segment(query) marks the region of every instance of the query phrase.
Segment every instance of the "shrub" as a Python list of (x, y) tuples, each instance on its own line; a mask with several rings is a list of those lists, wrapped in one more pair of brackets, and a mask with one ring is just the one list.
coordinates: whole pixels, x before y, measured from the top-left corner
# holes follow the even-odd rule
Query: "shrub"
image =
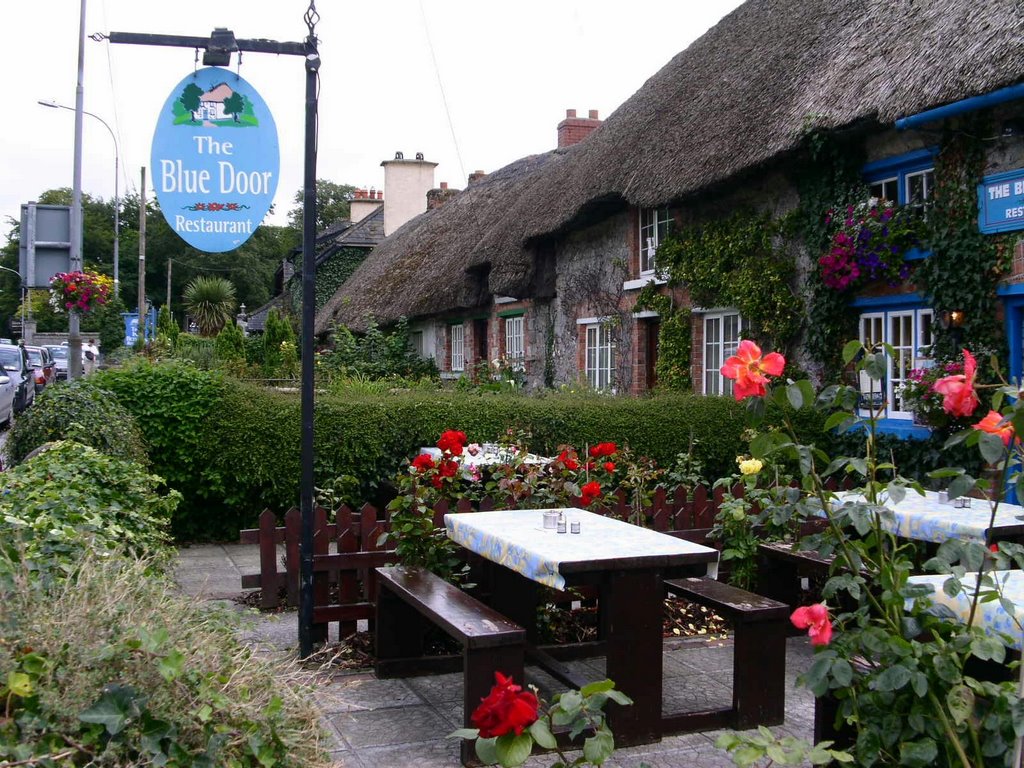
[(144, 440), (132, 414), (120, 404), (113, 393), (94, 385), (91, 380), (79, 379), (45, 389), (37, 399), (35, 405), (18, 418), (11, 430), (5, 449), (9, 461), (16, 463), (21, 462), (30, 451), (47, 442), (68, 439), (97, 449), (107, 455), (132, 461), (145, 465), (148, 461)]
[(46, 587), (23, 577), (0, 586), (0, 698), (6, 703), (5, 716), (0, 718), (0, 764), (128, 766), (161, 765), (254, 768), (262, 766), (326, 768), (327, 763), (318, 745), (317, 713), (299, 686), (299, 674), (292, 664), (256, 656), (233, 637), (230, 617), (178, 595), (172, 583), (146, 576), (147, 562), (88, 558), (68, 581)]
[(163, 495), (156, 490), (162, 483), (160, 478), (146, 473), (139, 464), (107, 456), (92, 448), (70, 441), (56, 443), (4, 474), (0, 502), (0, 555), (0, 564), (22, 561), (44, 576), (59, 576), (73, 566), (86, 550), (107, 555), (125, 550), (137, 555), (155, 556), (165, 554), (168, 524), (180, 497), (175, 491)]
[(203, 491), (203, 465), (210, 451), (215, 449), (220, 436), (210, 425), (209, 414), (222, 405), (224, 385), (220, 374), (199, 370), (186, 363), (171, 361), (154, 364), (142, 359), (120, 368), (96, 372), (91, 378), (96, 386), (113, 391), (121, 404), (133, 414), (149, 449), (152, 470), (164, 478), (169, 486), (181, 492), (183, 500), (172, 521), (172, 532), (177, 539), (188, 539), (203, 535), (207, 528), (204, 519), (218, 517), (204, 504), (207, 496)]

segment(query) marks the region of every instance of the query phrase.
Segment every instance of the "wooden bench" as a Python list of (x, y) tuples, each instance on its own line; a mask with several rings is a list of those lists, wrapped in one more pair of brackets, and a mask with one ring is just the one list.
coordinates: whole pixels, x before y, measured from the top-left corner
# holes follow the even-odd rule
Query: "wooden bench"
[(665, 581), (669, 593), (712, 609), (733, 623), (734, 630), (733, 702), (727, 716), (729, 727), (745, 729), (761, 725), (775, 725), (783, 723), (785, 699), (785, 659), (790, 610), (786, 604), (712, 579), (692, 577)]
[[(380, 678), (404, 676), (419, 671), (417, 664), (423, 657), (425, 632), (432, 623), (462, 645), (464, 688), (464, 727), (472, 727), (470, 716), (495, 683), (495, 670), (512, 677), (520, 685), (524, 685), (524, 653), (526, 633), (524, 629), (455, 586), (423, 568), (396, 566), (376, 568), (379, 591), (376, 606), (376, 675)], [(461, 750), (463, 765), (477, 764), (473, 741), (463, 740)]]
[(828, 576), (834, 558), (824, 557), (814, 550), (798, 550), (795, 544), (787, 542), (761, 542), (758, 546), (759, 561), (758, 576), (758, 592), (784, 603), (793, 610), (806, 602), (804, 598), (803, 579), (814, 579), (823, 582)]

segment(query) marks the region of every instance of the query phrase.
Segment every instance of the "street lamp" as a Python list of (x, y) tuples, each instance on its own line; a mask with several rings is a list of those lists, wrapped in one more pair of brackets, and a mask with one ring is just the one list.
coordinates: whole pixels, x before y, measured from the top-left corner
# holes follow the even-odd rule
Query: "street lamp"
[[(119, 215), (119, 146), (114, 132), (106, 121), (94, 113), (83, 110), (83, 114), (88, 115), (98, 120), (109, 132), (113, 141), (115, 154), (114, 216), (113, 274), (115, 297), (119, 297), (119, 230), (120, 226)], [(51, 101), (38, 100), (38, 104), (50, 108), (63, 109), (73, 112), (76, 109)]]

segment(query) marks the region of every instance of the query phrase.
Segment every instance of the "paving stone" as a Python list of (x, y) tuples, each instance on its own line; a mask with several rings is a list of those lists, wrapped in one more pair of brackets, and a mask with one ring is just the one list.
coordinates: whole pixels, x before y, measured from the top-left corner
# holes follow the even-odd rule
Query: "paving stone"
[[(328, 719), (339, 732), (351, 748), (359, 750), (362, 759), (362, 749), (368, 747), (415, 743), (430, 742), (451, 732), (450, 723), (432, 707), (424, 705), (339, 713)], [(391, 766), (402, 765), (393, 762)]]
[[(402, 707), (423, 704), (423, 700), (404, 679), (390, 679), (378, 680), (371, 673), (332, 681), (315, 689), (314, 700), (319, 709), (327, 715), (337, 713), (381, 709), (392, 707)], [(461, 691), (461, 675), (459, 685)]]
[(329, 753), (332, 768), (365, 768), (358, 756), (352, 750), (337, 750)]
[[(358, 755), (364, 768), (458, 768), (461, 764), (459, 756), (460, 742), (456, 739), (435, 739), (427, 742), (358, 749)], [(550, 762), (545, 767), (550, 767)]]
[(429, 703), (434, 704), (445, 703), (453, 701), (462, 702), (463, 688), (462, 673), (445, 674), (424, 676), (407, 679), (408, 684)]

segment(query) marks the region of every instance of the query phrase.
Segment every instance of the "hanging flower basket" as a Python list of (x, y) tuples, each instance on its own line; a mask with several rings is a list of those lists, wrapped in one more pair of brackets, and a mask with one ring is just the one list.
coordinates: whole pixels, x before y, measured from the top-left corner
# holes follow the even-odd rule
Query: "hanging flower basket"
[(909, 269), (904, 260), (905, 252), (918, 244), (917, 230), (920, 222), (909, 208), (896, 206), (888, 201), (871, 198), (868, 202), (848, 206), (844, 211), (828, 210), (825, 223), (833, 228), (828, 252), (819, 259), (822, 278), (826, 286), (837, 291), (846, 291), (876, 280), (884, 280), (893, 285), (898, 284), (908, 277)]
[(65, 273), (58, 273), (50, 280), (50, 304), (58, 312), (77, 311), (83, 313), (88, 313), (105, 304), (109, 299), (112, 288), (112, 278), (90, 271), (76, 271)]

